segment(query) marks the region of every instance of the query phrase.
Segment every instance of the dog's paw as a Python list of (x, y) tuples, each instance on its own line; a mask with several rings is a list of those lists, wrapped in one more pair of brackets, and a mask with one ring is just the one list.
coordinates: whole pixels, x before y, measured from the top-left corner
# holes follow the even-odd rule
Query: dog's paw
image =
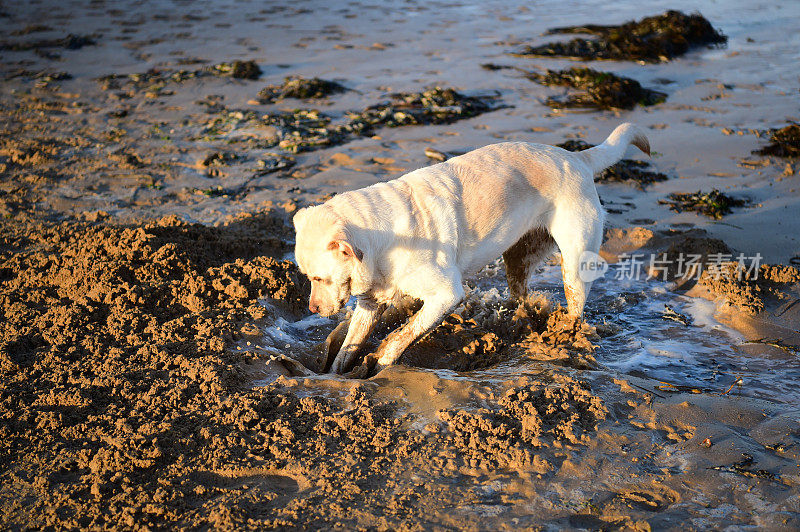
[(330, 369), (330, 373), (335, 374), (345, 374), (350, 364), (347, 363), (349, 362), (346, 357), (338, 356), (333, 362)]
[(375, 376), (388, 366), (377, 364), (371, 365), (366, 363), (362, 363), (351, 370), (343, 374), (342, 376), (349, 379), (367, 379)]
[(378, 375), (379, 373), (390, 366), (391, 365), (383, 365), (385, 364), (376, 363), (371, 369), (369, 373), (370, 377)]
[(344, 377), (350, 379), (366, 379), (370, 377), (370, 369), (366, 364), (362, 364), (355, 367), (350, 371), (341, 375)]
[(377, 361), (379, 357), (376, 353), (370, 353), (364, 357), (362, 363), (356, 366), (351, 370), (343, 374), (344, 378), (361, 379), (366, 379), (374, 376), (385, 368), (386, 366), (378, 363)]

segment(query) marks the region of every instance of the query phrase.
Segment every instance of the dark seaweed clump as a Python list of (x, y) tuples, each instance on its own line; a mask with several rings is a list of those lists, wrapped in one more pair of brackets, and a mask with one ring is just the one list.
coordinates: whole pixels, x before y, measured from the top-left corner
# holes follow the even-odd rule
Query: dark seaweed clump
[(375, 127), (449, 123), (499, 108), (494, 103), (494, 97), (471, 97), (462, 95), (454, 90), (437, 87), (420, 93), (403, 93), (392, 95), (392, 102), (369, 107), (361, 113), (349, 112), (345, 123), (334, 124), (330, 116), (313, 109), (297, 109), (260, 115), (251, 110), (245, 111), (229, 110), (218, 104), (212, 108), (217, 117), (207, 124), (197, 139), (212, 140), (227, 133), (238, 124), (252, 121), (272, 126), (276, 129), (276, 140), (262, 143), (260, 147), (267, 148), (276, 145), (292, 153), (297, 153), (345, 143), (355, 136), (369, 134)]
[(199, 164), (204, 167), (215, 166), (223, 166), (237, 161), (240, 158), (237, 154), (229, 152), (213, 152), (204, 158)]
[[(616, 182), (632, 183), (641, 189), (653, 183), (667, 180), (669, 178), (665, 174), (650, 170), (650, 163), (643, 161), (628, 159), (623, 159), (607, 168), (595, 177), (595, 181), (603, 183)], [(570, 139), (560, 144), (556, 145), (569, 151), (582, 151), (595, 146), (579, 139)]]
[(219, 75), (224, 76), (228, 76), (239, 79), (258, 79), (262, 73), (261, 69), (253, 60), (243, 61), (236, 60), (231, 63), (221, 63), (213, 66), (212, 69)]
[(699, 191), (695, 193), (674, 193), (669, 195), (667, 200), (659, 200), (659, 204), (666, 204), (670, 206), (670, 209), (676, 212), (693, 211), (710, 217), (716, 219), (721, 219), (723, 216), (732, 212), (732, 207), (740, 207), (747, 204), (747, 200), (735, 198), (727, 195), (715, 189), (705, 193)]
[(349, 112), (350, 122), (347, 129), (364, 134), (375, 127), (382, 126), (394, 127), (409, 125), (447, 124), (463, 119), (472, 117), (499, 108), (493, 105), (493, 97), (472, 97), (463, 95), (451, 88), (436, 87), (426, 91), (415, 93), (397, 93), (391, 95), (391, 101), (372, 106), (357, 114)]
[(754, 462), (753, 456), (748, 453), (742, 453), (742, 460), (739, 462), (726, 467), (725, 465), (710, 467), (709, 469), (733, 473), (749, 478), (761, 478), (776, 481), (780, 481), (780, 477), (764, 469), (751, 469)]
[(162, 90), (169, 84), (179, 84), (191, 79), (215, 76), (220, 77), (230, 77), (240, 79), (256, 79), (261, 75), (262, 71), (254, 61), (237, 61), (225, 62), (193, 70), (180, 69), (176, 70), (152, 68), (143, 73), (125, 74), (112, 74), (96, 78), (103, 90), (126, 89), (131, 92), (146, 91), (149, 96), (155, 96), (171, 94)]
[(290, 112), (273, 114), (262, 117), (268, 124), (275, 126), (281, 131), (280, 147), (295, 153), (346, 142), (351, 135), (367, 135), (375, 128), (384, 126), (395, 127), (410, 125), (445, 124), (472, 117), (499, 108), (493, 105), (494, 98), (465, 96), (450, 88), (436, 87), (426, 91), (414, 93), (399, 93), (391, 95), (392, 101), (369, 107), (360, 113), (351, 112), (347, 113), (348, 123), (330, 126), (330, 118), (316, 111), (297, 110)]
[(316, 149), (343, 143), (347, 134), (343, 126), (331, 126), (331, 117), (313, 109), (297, 109), (260, 115), (252, 110), (245, 111), (228, 109), (218, 103), (212, 111), (215, 115), (214, 119), (207, 123), (195, 140), (213, 141), (229, 133), (240, 124), (258, 123), (275, 127), (276, 134), (273, 138), (265, 139), (259, 142), (259, 148), (269, 148), (277, 144), (281, 148), (294, 153)]
[(794, 123), (779, 129), (773, 129), (770, 133), (770, 144), (752, 153), (763, 155), (772, 155), (782, 157), (800, 157), (800, 124)]
[(42, 39), (33, 41), (21, 42), (10, 42), (8, 41), (0, 42), (0, 50), (19, 51), (23, 51), (34, 50), (44, 48), (62, 48), (72, 50), (80, 49), (85, 46), (95, 45), (96, 41), (89, 36), (70, 34), (65, 37), (54, 39)]
[(279, 85), (269, 85), (259, 92), (258, 98), (261, 103), (272, 103), (286, 98), (305, 99), (317, 99), (326, 97), (331, 94), (343, 92), (347, 90), (344, 86), (334, 81), (320, 79), (316, 77), (310, 79), (289, 76), (285, 78), (284, 82)]
[(296, 109), (292, 111), (262, 115), (261, 119), (264, 123), (274, 126), (278, 130), (280, 138), (279, 147), (293, 153), (312, 150), (345, 143), (348, 132), (344, 130), (344, 126), (330, 126), (331, 118), (315, 110)]
[(655, 63), (670, 60), (687, 52), (693, 47), (705, 45), (720, 44), (727, 42), (727, 37), (715, 30), (708, 20), (696, 13), (687, 15), (679, 11), (671, 10), (660, 15), (643, 18), (639, 21), (632, 21), (619, 25), (595, 25), (560, 27), (549, 30), (548, 34), (560, 34), (579, 33), (597, 35), (596, 39), (576, 38), (567, 42), (556, 42), (534, 47), (527, 45), (517, 55), (554, 56), (586, 59), (631, 60)]
[(636, 105), (650, 106), (665, 101), (666, 97), (665, 93), (643, 88), (638, 81), (606, 72), (597, 71), (589, 68), (575, 67), (557, 71), (547, 70), (546, 74), (529, 73), (528, 78), (548, 86), (564, 86), (580, 90), (584, 92), (569, 95), (563, 99), (549, 98), (546, 103), (554, 108), (588, 107), (603, 109), (631, 109)]

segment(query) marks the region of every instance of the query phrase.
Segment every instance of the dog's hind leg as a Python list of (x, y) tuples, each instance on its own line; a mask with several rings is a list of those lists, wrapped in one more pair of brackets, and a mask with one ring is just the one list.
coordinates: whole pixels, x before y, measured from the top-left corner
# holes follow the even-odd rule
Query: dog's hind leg
[(513, 299), (524, 299), (527, 295), (527, 284), (535, 267), (552, 253), (555, 243), (549, 232), (543, 228), (536, 228), (527, 233), (503, 254), (510, 294)]
[(578, 318), (582, 316), (584, 307), (592, 281), (581, 278), (581, 265), (594, 257), (586, 252), (597, 255), (602, 241), (604, 213), (599, 205), (585, 204), (580, 206), (561, 207), (556, 212), (551, 223), (550, 231), (561, 252), (562, 258), (561, 265), (564, 289), (569, 315)]

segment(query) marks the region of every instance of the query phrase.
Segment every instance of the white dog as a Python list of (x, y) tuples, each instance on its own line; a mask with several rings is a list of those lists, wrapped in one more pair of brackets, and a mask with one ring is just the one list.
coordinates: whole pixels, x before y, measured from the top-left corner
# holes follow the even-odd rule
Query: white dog
[(563, 284), (570, 314), (580, 318), (591, 283), (579, 278), (584, 251), (598, 252), (603, 234), (604, 215), (592, 176), (620, 159), (630, 143), (649, 155), (649, 141), (637, 126), (627, 123), (618, 126), (600, 146), (574, 153), (554, 146), (521, 142), (506, 142), (487, 146), (438, 164), (417, 170), (391, 181), (338, 195), (321, 205), (300, 210), (293, 219), (297, 234), (295, 256), (300, 269), (312, 282), (309, 309), (327, 317), (338, 312), (354, 294), (358, 300), (345, 339), (330, 369), (341, 374), (351, 365), (385, 306), (405, 295), (424, 301), (421, 310), (383, 342), (376, 355), (380, 366), (392, 365), (411, 343), (434, 328), (464, 298), (463, 279), (503, 254), (511, 296), (525, 298), (530, 272), (558, 246), (561, 253)]

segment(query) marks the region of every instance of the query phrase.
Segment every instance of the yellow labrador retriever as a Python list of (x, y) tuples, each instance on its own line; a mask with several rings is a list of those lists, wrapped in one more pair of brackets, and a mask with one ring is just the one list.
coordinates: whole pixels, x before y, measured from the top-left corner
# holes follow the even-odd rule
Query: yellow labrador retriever
[(353, 295), (358, 299), (347, 333), (331, 369), (338, 374), (348, 370), (386, 305), (398, 301), (402, 294), (423, 300), (423, 306), (408, 322), (385, 340), (376, 354), (378, 366), (392, 365), (411, 343), (434, 328), (464, 297), (462, 279), (503, 254), (511, 296), (525, 298), (530, 272), (558, 246), (561, 253), (563, 282), (570, 315), (581, 317), (590, 284), (579, 277), (584, 251), (598, 252), (603, 234), (604, 215), (592, 176), (620, 159), (630, 143), (649, 155), (649, 141), (636, 125), (627, 122), (617, 127), (602, 144), (576, 154), (554, 146), (521, 142), (507, 142), (490, 145), (432, 166), (413, 171), (397, 179), (338, 195), (321, 205), (302, 209), (294, 217), (296, 236), (295, 257), (301, 271), (312, 281), (309, 309), (326, 317), (337, 313)]

